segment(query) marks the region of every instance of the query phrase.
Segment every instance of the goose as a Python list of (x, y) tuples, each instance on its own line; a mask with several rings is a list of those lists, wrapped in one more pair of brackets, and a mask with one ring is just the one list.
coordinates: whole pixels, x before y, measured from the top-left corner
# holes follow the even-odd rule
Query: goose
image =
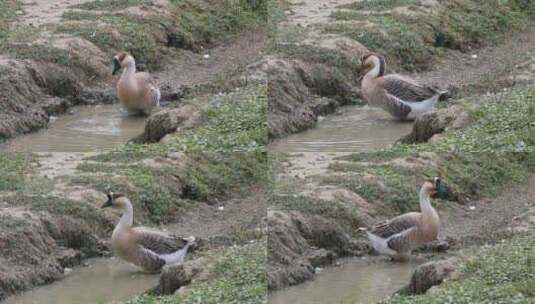
[(386, 255), (400, 261), (407, 260), (412, 249), (436, 239), (438, 234), (440, 223), (439, 217), (437, 213), (430, 203), (430, 197), (443, 193), (443, 186), (440, 178), (435, 177), (433, 181), (426, 181), (422, 186), (419, 193), (419, 200), (421, 212), (409, 212), (396, 217), (384, 223), (380, 224), (370, 231), (367, 231), (367, 236), (373, 247), (379, 254)]
[(133, 56), (126, 52), (120, 52), (113, 58), (114, 64), (114, 68), (112, 74), (116, 75), (119, 70), (123, 69), (122, 74), (117, 84), (117, 95), (123, 107), (131, 114), (139, 114), (150, 115), (150, 114), (154, 108), (159, 107), (161, 95), (159, 88), (153, 82), (150, 74), (143, 72), (136, 72), (136, 64)]
[(394, 117), (401, 120), (413, 120), (425, 113), (434, 109), (436, 102), (448, 91), (441, 91), (436, 88), (421, 84), (412, 79), (402, 75), (394, 74), (385, 75), (386, 66), (384, 58), (380, 55), (375, 53), (369, 53), (364, 55), (361, 59), (363, 70), (367, 71), (362, 78), (361, 86), (363, 99), (373, 106), (381, 107), (388, 112)]
[(183, 238), (169, 235), (143, 227), (133, 227), (133, 209), (132, 204), (128, 198), (122, 193), (115, 193), (111, 192), (107, 194), (108, 200), (101, 208), (111, 207), (122, 212), (122, 217), (112, 233), (112, 246), (116, 254), (121, 258), (143, 269), (148, 272), (155, 273), (160, 271), (164, 265), (183, 263), (190, 245), (195, 241), (195, 237)]

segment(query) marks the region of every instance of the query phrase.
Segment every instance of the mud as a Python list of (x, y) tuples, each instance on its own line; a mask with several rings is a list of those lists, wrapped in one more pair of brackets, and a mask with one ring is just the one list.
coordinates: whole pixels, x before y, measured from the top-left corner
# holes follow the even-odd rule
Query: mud
[(360, 255), (368, 250), (367, 244), (354, 240), (349, 234), (341, 232), (341, 228), (334, 221), (326, 219), (320, 216), (303, 214), (297, 211), (280, 211), (270, 210), (268, 214), (268, 225), (269, 229), (268, 248), (269, 263), (268, 276), (268, 286), (270, 290), (280, 289), (284, 287), (298, 284), (311, 279), (314, 275), (316, 267), (322, 267), (332, 264), (339, 257), (351, 255)]
[[(64, 267), (73, 267), (80, 264), (83, 259), (108, 253), (108, 246), (100, 240), (106, 230), (111, 228), (111, 222), (104, 222), (93, 228), (84, 220), (62, 215), (52, 215), (45, 212), (33, 212), (22, 207), (18, 208), (10, 208), (9, 205), (18, 205), (32, 199), (21, 197), (4, 197), (0, 199), (3, 205), (0, 235), (1, 250), (0, 255), (1, 264), (0, 277), (0, 301), (11, 295), (38, 285), (46, 284), (63, 277)], [(18, 201), (13, 204), (13, 200)]]

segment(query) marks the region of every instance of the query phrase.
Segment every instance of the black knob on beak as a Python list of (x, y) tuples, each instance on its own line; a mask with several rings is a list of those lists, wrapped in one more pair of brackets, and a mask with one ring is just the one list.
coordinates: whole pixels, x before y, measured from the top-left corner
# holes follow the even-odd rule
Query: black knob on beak
[(114, 58), (114, 66), (113, 70), (112, 75), (116, 75), (119, 70), (121, 69), (121, 65), (118, 59)]
[(112, 196), (109, 194), (107, 194), (108, 200), (100, 207), (103, 208), (112, 207)]

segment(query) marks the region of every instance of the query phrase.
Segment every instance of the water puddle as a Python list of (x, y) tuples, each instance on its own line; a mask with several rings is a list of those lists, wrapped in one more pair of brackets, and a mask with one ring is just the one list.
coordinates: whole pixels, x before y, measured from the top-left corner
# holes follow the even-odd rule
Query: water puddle
[(366, 259), (348, 259), (340, 260), (342, 265), (338, 267), (329, 267), (325, 269), (312, 280), (298, 285), (270, 293), (267, 301), (271, 304), (322, 304), (326, 303), (335, 304), (346, 304), (375, 303), (383, 299), (398, 290), (409, 282), (412, 271), (416, 264), (412, 263), (393, 263), (381, 258)]
[(342, 114), (338, 115), (329, 115), (317, 124), (316, 128), (310, 129), (306, 131), (288, 136), (288, 137), (277, 141), (270, 145), (270, 151), (277, 152), (355, 152), (361, 151), (365, 152), (387, 147), (406, 134), (410, 133), (413, 123), (411, 122), (403, 122), (393, 119), (388, 113), (381, 109), (366, 106), (362, 107), (354, 106), (346, 106), (339, 109)]
[(99, 258), (88, 260), (89, 266), (77, 268), (73, 269), (71, 273), (61, 280), (48, 285), (42, 286), (16, 296), (8, 298), (3, 304), (61, 304), (84, 303), (108, 303), (120, 301), (125, 301), (134, 297), (155, 286), (159, 279), (159, 275), (149, 274), (144, 273), (138, 268), (117, 258)]
[(120, 144), (123, 144), (133, 137), (141, 133), (144, 129), (146, 117), (130, 116), (123, 112), (119, 104), (111, 105), (79, 106), (71, 108), (69, 112), (73, 114), (65, 114), (60, 116), (54, 121), (49, 124), (48, 128), (37, 132), (21, 136), (0, 145), (0, 150), (12, 152), (85, 152), (112, 148)]

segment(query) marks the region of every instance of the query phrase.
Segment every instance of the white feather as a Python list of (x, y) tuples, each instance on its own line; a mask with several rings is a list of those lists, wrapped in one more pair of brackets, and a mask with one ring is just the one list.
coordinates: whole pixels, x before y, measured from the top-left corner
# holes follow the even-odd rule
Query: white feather
[(367, 232), (367, 236), (372, 245), (372, 246), (378, 253), (391, 256), (396, 255), (396, 252), (388, 247), (388, 242), (387, 244), (388, 239), (385, 239), (373, 234), (374, 233)]
[(404, 101), (400, 99), (398, 100), (404, 104), (410, 107), (411, 111), (408, 116), (409, 119), (413, 119), (419, 116), (432, 110), (435, 106), (437, 102), (442, 94), (438, 94), (430, 98), (420, 102), (414, 102)]
[(166, 264), (181, 264), (184, 262), (187, 252), (189, 248), (195, 241), (195, 237), (191, 236), (187, 238), (186, 237), (187, 243), (183, 248), (173, 253), (160, 255), (158, 256), (166, 261)]

